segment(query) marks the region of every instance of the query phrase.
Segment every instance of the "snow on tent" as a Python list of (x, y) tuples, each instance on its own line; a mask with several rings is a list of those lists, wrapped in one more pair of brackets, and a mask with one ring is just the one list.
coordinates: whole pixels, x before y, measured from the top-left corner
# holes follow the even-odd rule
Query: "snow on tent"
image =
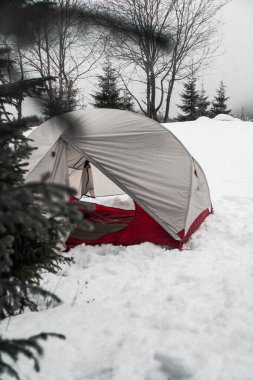
[(168, 130), (156, 121), (132, 112), (110, 109), (95, 109), (86, 111), (75, 111), (50, 119), (35, 129), (28, 137), (33, 140), (30, 145), (38, 148), (32, 152), (29, 162), (26, 182), (40, 180), (43, 174), (50, 172), (49, 181), (69, 185), (76, 188), (78, 198), (85, 194), (90, 196), (101, 195), (127, 193), (135, 203), (135, 210), (124, 210), (117, 208), (103, 206), (95, 203), (92, 209), (85, 207), (86, 202), (78, 201), (78, 207), (83, 213), (83, 217), (93, 225), (92, 231), (85, 232), (77, 225), (70, 234), (66, 243), (68, 248), (83, 243), (95, 245), (96, 244), (110, 243), (116, 245), (127, 245), (136, 244), (146, 241), (174, 248), (180, 248), (208, 215), (212, 211), (208, 185), (202, 169), (178, 139)]

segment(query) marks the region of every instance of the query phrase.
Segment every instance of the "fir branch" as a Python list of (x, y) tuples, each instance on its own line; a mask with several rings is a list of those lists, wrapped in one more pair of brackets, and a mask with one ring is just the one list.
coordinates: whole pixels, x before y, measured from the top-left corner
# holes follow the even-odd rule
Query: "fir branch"
[(46, 341), (50, 337), (54, 337), (60, 339), (65, 339), (65, 335), (54, 333), (41, 333), (31, 337), (27, 339), (3, 339), (0, 335), (0, 374), (7, 373), (18, 380), (22, 380), (14, 367), (10, 364), (6, 362), (6, 358), (9, 361), (10, 358), (15, 364), (21, 354), (33, 362), (34, 371), (38, 372), (40, 371), (39, 358), (43, 355), (44, 351), (41, 346), (40, 341)]

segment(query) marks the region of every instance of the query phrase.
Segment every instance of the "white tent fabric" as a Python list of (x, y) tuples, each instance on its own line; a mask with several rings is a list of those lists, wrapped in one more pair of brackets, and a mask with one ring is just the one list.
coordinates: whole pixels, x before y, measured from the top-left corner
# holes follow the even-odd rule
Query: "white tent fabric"
[[(111, 180), (118, 188), (126, 193), (161, 225), (170, 235), (179, 241), (178, 232), (183, 231), (187, 232), (194, 220), (205, 210), (211, 208), (209, 189), (205, 176), (199, 165), (173, 134), (157, 122), (141, 115), (126, 111), (107, 109), (96, 109), (85, 111), (75, 111), (51, 119), (44, 123), (31, 133), (29, 138), (33, 140), (32, 146), (39, 148), (33, 151), (29, 164), (29, 169), (26, 181), (40, 180), (43, 173), (50, 172), (50, 181), (70, 185), (69, 173), (78, 171), (79, 193), (89, 191), (93, 193), (94, 187), (86, 166), (90, 163), (105, 176)], [(100, 186), (103, 192), (103, 176), (100, 180)]]
[(121, 189), (93, 165), (91, 164), (92, 173), (93, 177), (94, 192), (96, 197), (101, 197), (115, 195), (121, 195), (125, 192)]

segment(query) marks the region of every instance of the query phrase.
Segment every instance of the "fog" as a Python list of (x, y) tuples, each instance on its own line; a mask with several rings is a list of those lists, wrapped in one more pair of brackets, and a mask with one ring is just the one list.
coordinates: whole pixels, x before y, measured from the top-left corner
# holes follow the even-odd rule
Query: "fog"
[(234, 112), (239, 111), (244, 106), (246, 110), (253, 112), (253, 0), (233, 0), (223, 9), (222, 16), (223, 26), (221, 29), (221, 34), (222, 42), (221, 47), (222, 55), (216, 58), (207, 71), (203, 73), (203, 80), (207, 90), (210, 95), (214, 94), (220, 80), (223, 80), (227, 87), (227, 94), (230, 98), (228, 103), (230, 108), (232, 108)]

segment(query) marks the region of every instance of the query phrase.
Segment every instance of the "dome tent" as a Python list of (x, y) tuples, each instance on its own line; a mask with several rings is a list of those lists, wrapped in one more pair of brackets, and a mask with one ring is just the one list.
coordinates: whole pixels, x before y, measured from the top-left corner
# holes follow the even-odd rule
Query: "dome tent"
[[(177, 138), (168, 130), (157, 122), (144, 116), (132, 112), (112, 109), (96, 109), (85, 111), (75, 111), (50, 119), (35, 129), (28, 137), (32, 140), (31, 145), (38, 148), (32, 152), (29, 162), (26, 182), (40, 180), (43, 174), (50, 172), (49, 181), (73, 186), (78, 189), (79, 196), (89, 192), (93, 195), (94, 188), (90, 163), (114, 183), (120, 189), (130, 196), (136, 204), (136, 211), (132, 222), (123, 230), (114, 232), (110, 230), (97, 238), (74, 238), (69, 246), (84, 242), (91, 244), (108, 243), (128, 245), (148, 241), (173, 247), (180, 247), (199, 226), (205, 218), (211, 211), (211, 203), (208, 185), (203, 170)], [(113, 215), (116, 209), (97, 207), (96, 214), (105, 212)]]

